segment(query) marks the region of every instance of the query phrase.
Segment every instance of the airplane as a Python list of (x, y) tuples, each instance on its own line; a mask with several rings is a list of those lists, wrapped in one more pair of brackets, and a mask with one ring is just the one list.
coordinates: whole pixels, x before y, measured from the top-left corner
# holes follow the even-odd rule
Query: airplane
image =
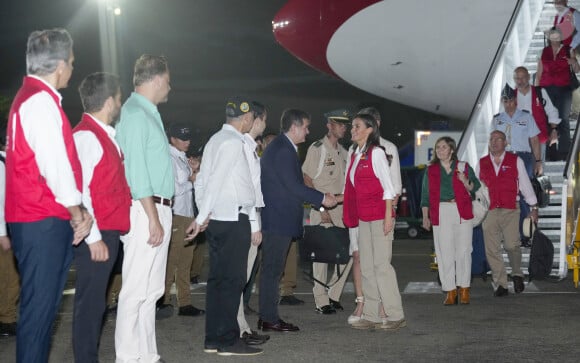
[(289, 0), (274, 17), (272, 24), (275, 39), (294, 56), (317, 70), (335, 76), (367, 92), (416, 108), (462, 120), (468, 119), (518, 1), (514, 0), (474, 0), (470, 1), (444, 0), (429, 1), (413, 0)]

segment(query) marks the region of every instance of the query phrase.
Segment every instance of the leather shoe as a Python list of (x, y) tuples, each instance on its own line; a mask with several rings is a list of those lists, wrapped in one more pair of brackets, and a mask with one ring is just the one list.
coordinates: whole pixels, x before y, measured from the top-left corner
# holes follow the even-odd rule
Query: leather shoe
[(495, 298), (496, 297), (500, 297), (507, 296), (509, 292), (508, 293), (508, 289), (507, 289), (502, 286), (500, 284), (494, 293)]
[(262, 349), (249, 346), (242, 341), (236, 341), (233, 345), (226, 347), (219, 347), (217, 350), (217, 355), (222, 356), (246, 356), (257, 355), (263, 353)]
[(456, 305), (458, 302), (458, 298), (457, 289), (453, 289), (455, 290), (448, 291), (446, 297), (446, 298), (444, 301), (444, 305), (448, 305), (446, 306), (452, 305)]
[(185, 316), (198, 316), (203, 315), (205, 314), (205, 310), (201, 309), (199, 309), (191, 305), (187, 305), (185, 306), (179, 307), (178, 314), (178, 315)]
[(518, 294), (524, 291), (525, 287), (523, 277), (519, 276), (514, 276), (512, 277), (514, 288), (514, 292)]
[(270, 339), (270, 335), (261, 335), (257, 333), (258, 332), (252, 330), (251, 333), (245, 332), (242, 335), (241, 339), (248, 345), (259, 345), (264, 343)]
[(281, 305), (300, 305), (304, 304), (304, 301), (297, 298), (293, 295), (289, 295), (287, 296), (282, 296), (279, 303)]
[(335, 300), (329, 299), (331, 307), (338, 311), (338, 310), (343, 311), (344, 309), (340, 302)]
[(0, 321), (0, 336), (8, 337), (15, 336), (16, 336), (17, 323), (16, 322), (10, 323), (1, 323)]
[(317, 312), (322, 314), (325, 315), (335, 314), (336, 312), (335, 308), (334, 308), (330, 305), (324, 305), (326, 306), (318, 307), (316, 309)]
[(275, 323), (266, 322), (264, 321), (260, 320), (258, 320), (258, 328), (262, 330), (263, 331), (269, 331), (288, 332), (299, 331), (298, 327), (290, 323), (285, 322), (281, 319), (277, 320), (279, 321)]

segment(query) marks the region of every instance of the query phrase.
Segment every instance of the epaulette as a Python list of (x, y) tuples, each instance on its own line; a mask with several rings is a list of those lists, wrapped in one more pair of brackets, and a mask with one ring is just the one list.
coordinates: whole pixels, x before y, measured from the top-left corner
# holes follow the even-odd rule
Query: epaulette
[(530, 113), (529, 110), (527, 110), (521, 109), (522, 112), (526, 113)]
[(315, 142), (312, 145), (312, 146), (317, 147), (319, 147), (323, 145), (323, 144), (322, 140), (319, 140)]
[(493, 114), (493, 118), (499, 117), (498, 116), (502, 113), (498, 113), (494, 115)]

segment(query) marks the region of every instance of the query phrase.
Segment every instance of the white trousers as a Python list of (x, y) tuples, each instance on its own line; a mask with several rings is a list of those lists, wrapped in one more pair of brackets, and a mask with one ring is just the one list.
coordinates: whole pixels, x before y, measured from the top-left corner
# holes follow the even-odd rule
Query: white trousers
[[(245, 317), (244, 311), (243, 292), (240, 298), (240, 303), (237, 318), (238, 323), (240, 330), (240, 337), (245, 332), (251, 335), (251, 329)], [(258, 247), (251, 244), (248, 255), (247, 273), (246, 278), (246, 282), (248, 282), (257, 256)]]
[(133, 200), (130, 212), (131, 229), (127, 235), (121, 237), (124, 247), (124, 257), (122, 269), (122, 286), (119, 296), (115, 337), (116, 363), (153, 363), (161, 359), (157, 351), (155, 328), (156, 302), (164, 293), (167, 257), (172, 225), (172, 212), (169, 206), (155, 204), (164, 233), (162, 245), (155, 247), (150, 246), (147, 242), (149, 238), (149, 220), (140, 201)]
[(443, 291), (450, 291), (460, 287), (470, 287), (471, 277), (471, 262), (473, 226), (471, 221), (461, 220), (456, 203), (443, 202), (439, 204), (439, 225), (433, 227), (435, 251), (437, 258), (439, 276)]

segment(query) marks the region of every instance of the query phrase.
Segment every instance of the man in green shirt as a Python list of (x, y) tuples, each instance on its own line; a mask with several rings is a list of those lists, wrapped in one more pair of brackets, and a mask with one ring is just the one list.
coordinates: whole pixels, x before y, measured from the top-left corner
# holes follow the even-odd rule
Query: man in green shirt
[(128, 234), (121, 238), (124, 244), (124, 257), (122, 273), (123, 284), (119, 297), (115, 338), (116, 362), (156, 362), (161, 361), (157, 351), (155, 332), (155, 319), (156, 301), (163, 295), (167, 256), (172, 224), (172, 200), (174, 193), (174, 179), (167, 139), (157, 105), (166, 101), (170, 90), (170, 76), (167, 61), (163, 56), (143, 55), (136, 61), (133, 80), (135, 89), (122, 107), (120, 121), (116, 128), (116, 139), (124, 154), (126, 175), (133, 199), (131, 210), (131, 228)]

